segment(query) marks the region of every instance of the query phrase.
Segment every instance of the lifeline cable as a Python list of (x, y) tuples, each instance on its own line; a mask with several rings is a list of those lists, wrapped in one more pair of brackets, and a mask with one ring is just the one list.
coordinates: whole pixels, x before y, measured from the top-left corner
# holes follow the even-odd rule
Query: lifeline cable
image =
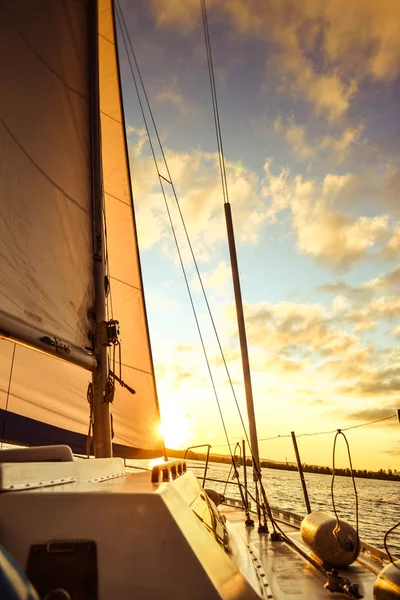
[(389, 550), (387, 543), (387, 538), (389, 537), (390, 533), (394, 531), (396, 528), (400, 526), (400, 521), (399, 521), (385, 533), (384, 540), (384, 545), (386, 552), (387, 553), (391, 563), (397, 567), (399, 569), (400, 569), (400, 565), (396, 565), (395, 561), (390, 551)]
[(356, 548), (358, 552), (360, 542), (359, 539), (359, 522), (358, 495), (353, 471), (350, 447), (346, 436), (342, 430), (338, 429), (335, 436), (333, 446), (332, 478), (331, 483), (331, 496), (333, 509), (336, 519), (336, 525), (333, 531), (334, 535), (342, 547), (347, 551), (348, 549), (342, 542), (339, 536), (340, 528), (340, 523), (338, 514), (336, 508), (334, 497), (335, 466), (335, 458), (336, 444), (338, 436), (342, 435), (346, 443), (349, 461), (351, 475), (355, 497), (356, 527), (356, 532), (357, 536), (356, 541)]

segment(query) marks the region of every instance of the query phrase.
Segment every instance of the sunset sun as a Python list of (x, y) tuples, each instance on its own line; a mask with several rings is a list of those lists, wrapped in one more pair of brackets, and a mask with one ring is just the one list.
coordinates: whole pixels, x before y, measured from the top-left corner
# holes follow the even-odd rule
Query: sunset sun
[(166, 415), (163, 419), (161, 424), (158, 427), (158, 432), (164, 439), (166, 447), (175, 449), (180, 448), (185, 448), (191, 445), (194, 434), (190, 429), (192, 418), (188, 415), (179, 415), (175, 416), (171, 415)]

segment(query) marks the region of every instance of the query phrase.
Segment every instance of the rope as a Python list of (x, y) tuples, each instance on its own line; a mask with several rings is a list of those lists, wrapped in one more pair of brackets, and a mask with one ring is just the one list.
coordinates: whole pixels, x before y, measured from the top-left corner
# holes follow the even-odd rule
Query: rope
[[(105, 209), (103, 206), (103, 219), (104, 235), (105, 255), (105, 259), (106, 275), (108, 283), (108, 292), (106, 291), (107, 305), (106, 303), (107, 311), (107, 316), (108, 320), (114, 320), (113, 305), (112, 296), (111, 281), (111, 277), (109, 265), (108, 247), (107, 223)], [(107, 301), (109, 297), (109, 302)]]
[(94, 416), (93, 393), (93, 385), (91, 381), (88, 385), (87, 394), (87, 399), (89, 406), (89, 425), (87, 438), (86, 443), (86, 450), (87, 458), (90, 458), (91, 450), (91, 446), (93, 438), (94, 426)]
[(384, 540), (384, 545), (386, 552), (388, 555), (391, 563), (395, 565), (400, 570), (400, 566), (395, 563), (395, 560), (389, 550), (387, 543), (387, 539), (391, 532), (393, 532), (396, 528), (400, 526), (400, 521), (399, 521), (385, 533)]
[[(16, 343), (14, 343), (13, 351), (12, 356), (9, 379), (7, 393), (5, 409), (5, 414), (6, 412), (7, 414), (8, 409), (9, 399), (13, 372), (15, 355), (16, 351)], [(1, 438), (0, 437), (1, 441), (0, 449), (3, 449), (3, 444), (5, 431), (6, 419), (6, 413), (3, 419), (2, 431)]]
[(359, 518), (358, 495), (353, 471), (351, 455), (349, 444), (346, 435), (339, 429), (338, 429), (335, 436), (333, 446), (333, 460), (332, 471), (331, 492), (331, 496), (333, 509), (336, 519), (336, 525), (333, 531), (333, 533), (344, 550), (348, 551), (350, 549), (343, 544), (339, 537), (340, 525), (339, 517), (336, 509), (334, 495), (335, 467), (335, 460), (336, 444), (338, 436), (343, 435), (347, 448), (351, 475), (355, 498), (356, 525), (357, 543), (357, 552), (359, 545)]

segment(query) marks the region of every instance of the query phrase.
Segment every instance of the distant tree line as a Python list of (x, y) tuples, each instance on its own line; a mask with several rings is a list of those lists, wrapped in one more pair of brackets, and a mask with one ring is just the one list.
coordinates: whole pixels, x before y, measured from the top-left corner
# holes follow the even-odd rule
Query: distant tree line
[[(360, 478), (387, 480), (400, 481), (400, 473), (393, 473), (392, 469), (385, 470), (373, 471), (365, 469), (353, 469), (354, 476)], [(297, 471), (297, 465), (293, 463), (284, 463), (264, 460), (260, 462), (262, 468), (293, 471)], [(332, 468), (314, 465), (303, 464), (303, 471), (307, 473), (327, 474), (328, 475), (332, 474)], [(210, 454), (209, 460), (211, 462), (231, 464), (231, 457), (222, 455), (214, 455)], [(206, 455), (198, 453), (189, 450), (186, 455), (186, 459), (191, 460), (206, 461)], [(335, 468), (336, 475), (350, 477), (351, 475), (349, 468)], [(168, 449), (167, 452), (170, 457), (177, 457), (182, 458), (185, 452), (178, 450), (172, 450)], [(240, 467), (243, 463), (242, 457), (236, 457), (237, 463)], [(251, 460), (249, 457), (246, 461), (246, 465), (251, 467)]]

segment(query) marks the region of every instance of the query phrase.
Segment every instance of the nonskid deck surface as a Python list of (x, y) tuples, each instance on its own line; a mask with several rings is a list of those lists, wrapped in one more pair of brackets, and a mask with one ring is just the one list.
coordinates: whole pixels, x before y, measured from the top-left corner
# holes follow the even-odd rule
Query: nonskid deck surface
[[(324, 589), (325, 580), (321, 573), (285, 542), (272, 542), (267, 534), (258, 534), (257, 526), (250, 528), (245, 527), (245, 516), (243, 511), (237, 508), (223, 506), (219, 509), (226, 517), (230, 524), (237, 529), (242, 537), (258, 558), (266, 575), (273, 600), (323, 600), (346, 597), (341, 594), (333, 594), (328, 590)], [(379, 565), (370, 559), (364, 557), (360, 558), (369, 568), (357, 561), (346, 570), (342, 570), (340, 574), (360, 586), (360, 592), (365, 600), (373, 600), (373, 586), (376, 576), (374, 572), (380, 571)], [(307, 548), (304, 546), (298, 529), (290, 525), (280, 523), (281, 528), (294, 542), (308, 552)]]

